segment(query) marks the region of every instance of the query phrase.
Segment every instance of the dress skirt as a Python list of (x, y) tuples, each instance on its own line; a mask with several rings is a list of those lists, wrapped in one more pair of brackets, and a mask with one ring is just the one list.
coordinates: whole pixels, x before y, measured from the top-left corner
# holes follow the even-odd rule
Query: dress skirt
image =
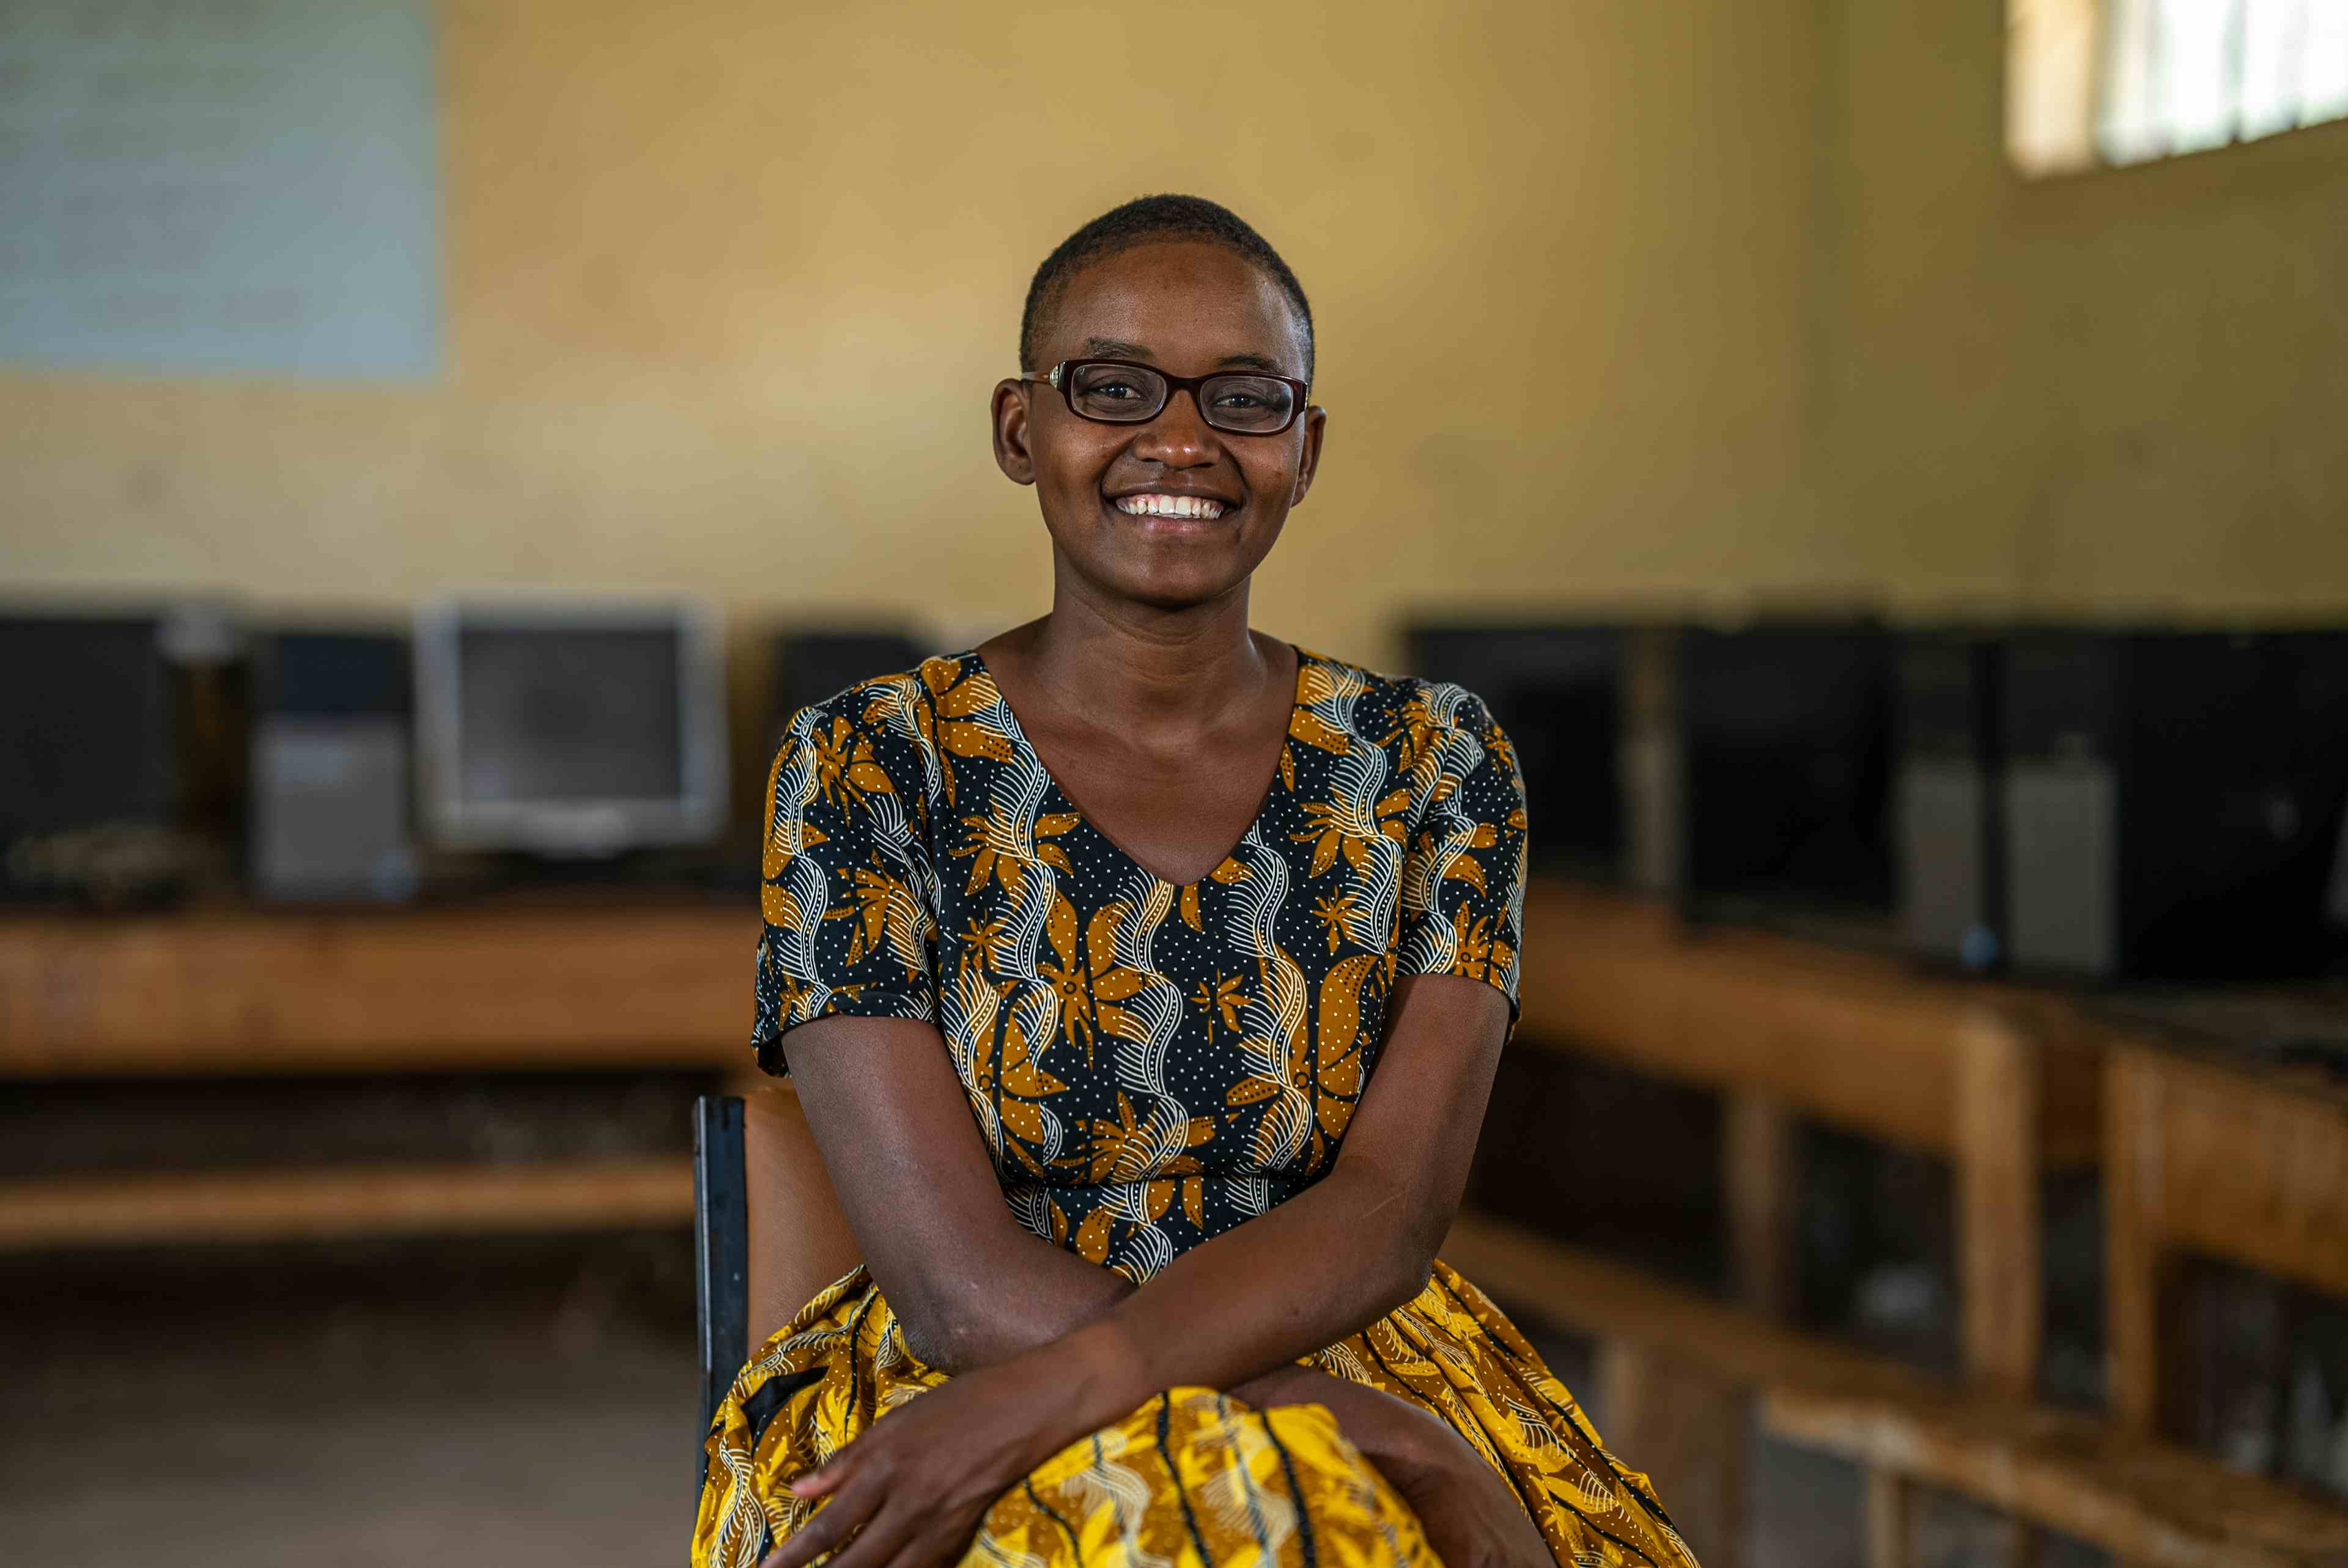
[[(1076, 1564), (1336, 1568), (1440, 1564), (1410, 1507), (1343, 1436), (1327, 1407), (1311, 1403), (1261, 1409), (1209, 1388), (1179, 1386), (1159, 1393), (1118, 1422), (1073, 1441), (996, 1500), (983, 1516), (964, 1563), (1006, 1568), (1073, 1568)], [(1303, 1360), (1327, 1372), (1397, 1395), (1443, 1419), (1509, 1482), (1562, 1568), (1694, 1568), (1645, 1477), (1615, 1461), (1569, 1393), (1500, 1310), (1474, 1286), (1439, 1260), (1420, 1296), (1361, 1332)], [(787, 1490), (895, 1407), (947, 1379), (910, 1355), (893, 1312), (861, 1266), (816, 1296), (746, 1365), (716, 1414), (705, 1444), (708, 1462), (691, 1550), (695, 1568), (749, 1568), (826, 1502), (793, 1498)]]

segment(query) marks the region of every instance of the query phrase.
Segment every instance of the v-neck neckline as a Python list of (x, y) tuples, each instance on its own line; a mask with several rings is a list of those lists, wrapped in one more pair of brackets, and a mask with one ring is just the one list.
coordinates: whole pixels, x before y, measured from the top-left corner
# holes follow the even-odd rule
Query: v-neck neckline
[(1282, 640), (1294, 654), (1295, 665), (1288, 726), (1284, 728), (1271, 775), (1253, 814), (1233, 843), (1205, 875), (1187, 882), (1176, 882), (1144, 864), (1090, 818), (1066, 790), (1034, 745), (983, 654), (973, 645), (964, 656), (973, 661), (1006, 716), (1013, 739), (1033, 762), (1056, 802), (1131, 866), (1179, 895), (1189, 893), (1215, 880), (1234, 859), (1287, 785), (1289, 738), (1296, 711), (1305, 706), (1306, 666), (1312, 656), (1298, 644)]

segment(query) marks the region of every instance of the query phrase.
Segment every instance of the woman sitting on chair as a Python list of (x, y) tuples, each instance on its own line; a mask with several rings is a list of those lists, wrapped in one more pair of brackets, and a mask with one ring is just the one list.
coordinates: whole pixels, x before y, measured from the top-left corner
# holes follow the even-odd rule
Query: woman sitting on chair
[(1052, 611), (968, 651), (860, 684), (796, 714), (771, 777), (755, 1038), (762, 1067), (792, 1077), (865, 1261), (755, 1351), (715, 1419), (693, 1554), (702, 1567), (991, 1563), (1693, 1564), (1644, 1477), (1622, 1466), (1508, 1317), (1435, 1255), (1458, 1204), (1499, 1052), (1515, 1022), (1527, 818), (1510, 744), (1477, 696), (1455, 685), (1382, 676), (1250, 629), (1249, 582), (1316, 475), (1325, 414), (1306, 402), (1315, 348), (1306, 296), (1279, 255), (1235, 215), (1204, 200), (1159, 196), (1127, 204), (1077, 231), (1035, 272), (1020, 335), (1023, 372), (994, 389), (993, 445), (1004, 473), (1037, 489), (1055, 564)]

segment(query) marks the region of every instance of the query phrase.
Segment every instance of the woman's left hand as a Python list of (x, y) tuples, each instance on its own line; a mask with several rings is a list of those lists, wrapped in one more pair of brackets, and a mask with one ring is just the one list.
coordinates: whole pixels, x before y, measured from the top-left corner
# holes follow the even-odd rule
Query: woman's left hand
[(1069, 1403), (1064, 1386), (1017, 1368), (1016, 1361), (965, 1372), (887, 1412), (825, 1464), (798, 1480), (788, 1490), (800, 1499), (829, 1495), (830, 1501), (765, 1560), (760, 1568), (802, 1568), (825, 1551), (840, 1547), (829, 1568), (927, 1568), (960, 1559), (985, 1512), (997, 1497), (1080, 1433), (1066, 1430)]

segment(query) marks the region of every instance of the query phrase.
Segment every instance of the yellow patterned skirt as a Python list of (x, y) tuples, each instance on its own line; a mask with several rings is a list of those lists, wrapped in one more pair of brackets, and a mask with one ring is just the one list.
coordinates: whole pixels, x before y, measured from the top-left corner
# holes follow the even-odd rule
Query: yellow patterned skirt
[[(1292, 1563), (1303, 1568), (1440, 1567), (1410, 1508), (1344, 1436), (1324, 1405), (1256, 1408), (1210, 1389), (1180, 1386), (1159, 1393), (1118, 1422), (1073, 1442), (996, 1500), (982, 1521), (966, 1563), (1048, 1568), (1111, 1561), (1218, 1568)], [(1398, 1395), (1445, 1419), (1513, 1486), (1561, 1566), (1695, 1568), (1645, 1479), (1612, 1457), (1570, 1396), (1498, 1307), (1440, 1261), (1420, 1296), (1365, 1330), (1304, 1360), (1328, 1372)], [(707, 1440), (708, 1465), (691, 1549), (695, 1568), (749, 1568), (822, 1505), (789, 1496), (787, 1486), (860, 1435), (880, 1414), (947, 1379), (910, 1355), (892, 1311), (861, 1267), (814, 1298), (749, 1361), (718, 1410)]]

